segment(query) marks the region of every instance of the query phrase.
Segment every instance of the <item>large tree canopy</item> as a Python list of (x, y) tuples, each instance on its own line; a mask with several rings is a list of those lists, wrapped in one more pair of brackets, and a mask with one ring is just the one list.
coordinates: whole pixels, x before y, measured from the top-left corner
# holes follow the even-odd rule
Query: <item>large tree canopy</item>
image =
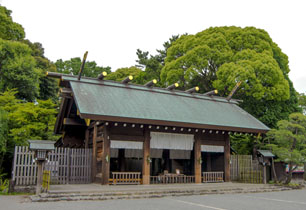
[(31, 49), (25, 44), (18, 42), (14, 41), (4, 40), (0, 38), (0, 91), (4, 92), (5, 90), (15, 88), (18, 90), (18, 97), (29, 101), (33, 101), (39, 94), (39, 84), (38, 82), (40, 71), (34, 67), (36, 66), (35, 60), (31, 54)]
[(135, 61), (139, 64), (135, 66), (141, 68), (143, 71), (140, 76), (143, 83), (145, 83), (154, 79), (158, 80), (157, 86), (163, 86), (163, 82), (162, 84), (160, 77), (161, 71), (165, 63), (165, 59), (167, 54), (167, 51), (174, 41), (178, 39), (180, 35), (175, 35), (170, 38), (169, 41), (165, 41), (163, 45), (164, 49), (158, 50), (156, 55), (149, 55), (149, 52), (138, 49), (136, 53), (138, 58), (139, 59)]
[(39, 92), (38, 99), (44, 100), (51, 99), (55, 102), (58, 101), (58, 94), (57, 96), (58, 89), (58, 85), (56, 80), (52, 78), (46, 77), (46, 72), (55, 72), (56, 70), (56, 66), (48, 59), (44, 56), (44, 49), (41, 43), (36, 42), (34, 43), (28, 40), (23, 40), (22, 42), (28, 45), (31, 49), (31, 54), (34, 58), (36, 62), (35, 68), (38, 70), (39, 74)]
[[(184, 35), (172, 43), (171, 47), (168, 49), (164, 67), (161, 71), (161, 79), (166, 85), (179, 81), (183, 90), (198, 85), (202, 93), (217, 88), (222, 96), (227, 96), (237, 82), (242, 81), (241, 85), (235, 97), (246, 101), (240, 105), (268, 125), (275, 128), (277, 120), (287, 118), (290, 113), (299, 111), (297, 104), (297, 97), (291, 82), (288, 77), (289, 68), (288, 65), (288, 58), (272, 40), (266, 31), (252, 27), (241, 28), (239, 27), (213, 27), (193, 35)], [(273, 106), (277, 106), (276, 110)]]
[(21, 40), (25, 37), (25, 33), (23, 28), (20, 24), (13, 22), (11, 15), (11, 11), (0, 5), (0, 38), (7, 40), (17, 40), (15, 41)]
[[(67, 74), (78, 75), (82, 62), (81, 58), (77, 57), (76, 58), (72, 58), (69, 60), (64, 61), (61, 59), (57, 60), (55, 63), (57, 70), (57, 72)], [(109, 74), (111, 72), (111, 68), (109, 67), (101, 67), (97, 65), (95, 61), (86, 61), (83, 71), (83, 75), (87, 77), (92, 77), (96, 78), (98, 75), (104, 71), (105, 71)]]

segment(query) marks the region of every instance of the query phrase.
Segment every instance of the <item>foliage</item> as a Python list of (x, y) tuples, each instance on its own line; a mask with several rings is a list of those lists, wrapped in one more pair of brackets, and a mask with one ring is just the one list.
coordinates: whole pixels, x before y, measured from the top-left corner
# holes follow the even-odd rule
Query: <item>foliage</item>
[[(0, 145), (5, 145), (5, 149), (1, 150), (1, 159), (6, 160), (1, 163), (0, 161), (0, 169), (4, 167), (6, 170), (10, 167), (13, 154), (14, 147), (20, 145), (26, 145), (28, 139), (41, 140), (56, 140), (58, 137), (53, 135), (53, 128), (55, 123), (57, 111), (55, 108), (56, 106), (50, 99), (45, 101), (41, 100), (37, 100), (35, 103), (31, 102), (27, 102), (18, 99), (14, 96), (17, 94), (17, 90), (10, 90), (0, 94), (0, 107), (2, 111), (0, 113), (0, 126), (5, 128), (5, 130), (1, 130)], [(9, 171), (6, 171), (9, 175)]]
[(58, 94), (57, 96), (58, 88), (57, 82), (56, 80), (52, 78), (46, 77), (46, 72), (55, 72), (56, 70), (56, 66), (48, 59), (44, 56), (44, 49), (42, 45), (42, 44), (37, 42), (33, 43), (28, 40), (23, 40), (22, 42), (28, 45), (31, 49), (31, 54), (34, 58), (36, 62), (35, 68), (39, 71), (39, 94), (38, 99), (44, 100), (51, 99), (55, 102), (59, 101), (58, 100)]
[(31, 49), (26, 45), (22, 43), (14, 41), (10, 41), (4, 40), (0, 38), (0, 91), (4, 92), (5, 90), (10, 89), (16, 88), (18, 91), (17, 97), (29, 101), (34, 101), (39, 93), (39, 85), (38, 81), (39, 75), (39, 70), (35, 68), (35, 60), (31, 54)]
[[(72, 58), (69, 60), (64, 61), (61, 59), (60, 59), (55, 62), (55, 67), (56, 65), (57, 72), (67, 74), (78, 75), (79, 73), (82, 62), (81, 58), (77, 57), (76, 58)], [(111, 72), (111, 68), (109, 67), (101, 67), (97, 65), (95, 61), (86, 61), (83, 72), (83, 76), (96, 78), (98, 75), (104, 71), (106, 71), (109, 75)]]
[(165, 59), (165, 64), (161, 71), (161, 81), (167, 85), (179, 81), (181, 89), (187, 89), (196, 86), (200, 86), (200, 92), (205, 92), (217, 88), (221, 96), (227, 96), (239, 80), (243, 83), (236, 93), (235, 97), (244, 101), (240, 106), (262, 121), (268, 126), (272, 127), (276, 127), (276, 122), (282, 119), (287, 119), (290, 113), (300, 111), (297, 105), (297, 96), (292, 84), (288, 76), (289, 69), (288, 64), (288, 58), (272, 40), (266, 31), (252, 27), (241, 28), (239, 27), (213, 27), (193, 35), (183, 35), (172, 43), (171, 47), (167, 51), (167, 55)]
[(7, 146), (8, 132), (8, 119), (7, 112), (1, 109), (1, 106), (0, 109), (0, 169), (1, 171), (1, 167), (4, 160), (4, 156), (7, 150)]
[(252, 154), (254, 146), (255, 146), (256, 140), (254, 136), (252, 136), (244, 134), (235, 134), (230, 136), (231, 147), (238, 153), (236, 154), (243, 155), (247, 155)]
[(8, 192), (9, 184), (9, 179), (2, 179), (2, 177), (0, 177), (0, 193), (7, 193)]
[(132, 77), (133, 75), (133, 83), (142, 84), (143, 84), (143, 81), (141, 77), (142, 70), (134, 66), (127, 68), (120, 68), (110, 74), (105, 78), (108, 80), (121, 81), (125, 79), (127, 77), (131, 75)]
[(138, 48), (136, 53), (138, 58), (139, 59), (135, 61), (139, 64), (135, 66), (140, 68), (145, 71), (143, 71), (140, 76), (143, 80), (143, 84), (156, 78), (159, 82), (155, 85), (159, 86), (163, 86), (160, 80), (160, 74), (165, 62), (166, 54), (167, 56), (167, 51), (174, 41), (178, 39), (180, 35), (175, 35), (177, 36), (173, 36), (167, 41), (163, 44), (164, 49), (160, 50), (157, 50), (158, 54), (153, 56), (154, 55), (149, 56), (149, 52), (147, 51), (142, 51)]
[(267, 133), (267, 140), (271, 143), (266, 146), (271, 148), (273, 152), (277, 157), (276, 161), (281, 161), (287, 163), (289, 166), (289, 170), (287, 178), (285, 182), (286, 184), (290, 183), (292, 177), (292, 173), (297, 166), (303, 165), (306, 161), (306, 116), (300, 113), (293, 113), (289, 115), (289, 120), (282, 120), (277, 123), (278, 129), (273, 129)]
[(298, 96), (298, 103), (299, 105), (302, 109), (304, 114), (306, 115), (306, 97), (305, 93), (300, 93)]
[(11, 15), (11, 11), (0, 5), (0, 38), (4, 39), (5, 40), (14, 40), (16, 41), (21, 40), (25, 37), (25, 33), (23, 28), (20, 24), (13, 22)]

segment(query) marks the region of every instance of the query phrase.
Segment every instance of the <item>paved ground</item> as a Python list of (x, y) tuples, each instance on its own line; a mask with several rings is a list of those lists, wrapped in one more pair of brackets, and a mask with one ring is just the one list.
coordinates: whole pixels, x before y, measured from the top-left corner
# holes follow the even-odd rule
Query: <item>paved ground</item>
[(238, 194), (209, 195), (201, 196), (166, 197), (166, 198), (147, 199), (127, 200), (88, 201), (79, 201), (71, 202), (67, 201), (57, 202), (35, 203), (30, 203), (24, 196), (0, 196), (0, 210), (50, 210), (94, 210), (99, 209), (116, 210), (120, 209), (125, 210), (167, 210), (171, 209), (180, 210), (193, 210), (197, 209), (218, 210), (266, 210), (302, 210), (306, 209), (306, 189), (302, 190), (297, 190), (276, 192), (264, 193)]

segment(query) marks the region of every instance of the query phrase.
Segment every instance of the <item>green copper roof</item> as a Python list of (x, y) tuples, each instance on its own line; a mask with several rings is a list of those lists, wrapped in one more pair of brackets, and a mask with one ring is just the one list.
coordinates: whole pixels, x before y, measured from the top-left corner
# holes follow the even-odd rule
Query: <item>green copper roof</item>
[(28, 139), (29, 145), (30, 150), (53, 150), (55, 149), (54, 144), (55, 142), (54, 141), (44, 140), (29, 140)]
[(275, 154), (274, 156), (270, 150), (256, 150), (264, 157), (275, 157)]
[(117, 121), (153, 124), (167, 125), (226, 130), (244, 132), (267, 132), (269, 128), (239, 107), (236, 102), (229, 102), (223, 98), (204, 96), (201, 94), (192, 94), (181, 91), (172, 91), (160, 88), (151, 88), (144, 86), (118, 83), (109, 81), (102, 81), (82, 78), (80, 82), (72, 77), (62, 77), (62, 80), (69, 81), (72, 89), (74, 98), (78, 108), (81, 117), (99, 120)]

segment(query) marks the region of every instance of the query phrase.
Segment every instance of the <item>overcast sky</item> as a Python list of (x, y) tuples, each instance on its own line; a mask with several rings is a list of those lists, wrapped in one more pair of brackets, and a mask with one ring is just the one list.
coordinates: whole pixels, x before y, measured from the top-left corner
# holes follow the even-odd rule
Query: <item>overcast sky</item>
[(110, 66), (114, 72), (119, 67), (129, 67), (136, 64), (136, 49), (140, 49), (155, 54), (157, 49), (161, 49), (163, 43), (173, 35), (186, 33), (194, 34), (213, 26), (253, 26), (266, 30), (283, 51), (289, 58), (290, 71), (289, 75), (295, 87), (298, 92), (306, 92), (306, 68), (304, 64), (306, 60), (305, 56), (306, 44), (306, 0), (258, 0), (254, 1), (240, 0), (151, 0), (82, 0), (0, 0), (1, 4), (13, 11), (13, 20), (19, 23), (25, 28), (26, 38), (34, 42), (41, 42), (45, 49), (45, 56), (54, 61), (61, 58), (67, 60), (73, 57), (82, 57), (85, 51), (89, 50), (88, 61), (95, 61), (102, 66)]

